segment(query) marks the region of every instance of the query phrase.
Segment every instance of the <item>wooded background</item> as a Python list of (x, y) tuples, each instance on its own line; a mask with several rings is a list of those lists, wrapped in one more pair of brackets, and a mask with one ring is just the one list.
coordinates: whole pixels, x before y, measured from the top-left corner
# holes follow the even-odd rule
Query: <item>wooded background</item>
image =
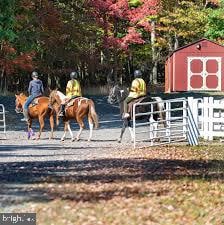
[(31, 71), (36, 70), (40, 75), (46, 89), (57, 87), (64, 91), (70, 72), (75, 70), (79, 72), (79, 79), (83, 87), (87, 90), (88, 88), (103, 93), (107, 85), (113, 82), (119, 82), (129, 85), (133, 78), (132, 74), (135, 69), (141, 69), (148, 84), (157, 86), (164, 82), (164, 65), (166, 57), (174, 50), (181, 46), (204, 37), (224, 45), (224, 1), (210, 1), (200, 0), (188, 1), (166, 0), (71, 0), (0, 0), (0, 90), (2, 94), (13, 93), (26, 90), (31, 77)]

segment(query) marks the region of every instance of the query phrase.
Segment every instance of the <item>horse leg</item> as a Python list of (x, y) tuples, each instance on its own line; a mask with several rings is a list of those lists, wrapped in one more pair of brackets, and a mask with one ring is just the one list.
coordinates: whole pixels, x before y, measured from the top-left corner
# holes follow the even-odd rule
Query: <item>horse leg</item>
[(75, 140), (73, 134), (72, 129), (71, 131), (70, 123), (68, 121), (67, 127), (71, 137), (71, 141), (73, 142)]
[(61, 141), (64, 141), (66, 136), (66, 133), (68, 129), (68, 124), (69, 122), (68, 121), (64, 121), (64, 133), (61, 139)]
[[(80, 137), (81, 134), (84, 128), (83, 118), (79, 115), (78, 117), (77, 115), (76, 121), (77, 119), (77, 123), (78, 123), (80, 128), (78, 133), (76, 137), (76, 141), (79, 141)], [(78, 115), (78, 112), (77, 113)]]
[(130, 120), (128, 120), (128, 127), (130, 132), (131, 138), (132, 143), (134, 141), (134, 137), (133, 128), (132, 128)]
[(44, 127), (44, 115), (40, 115), (42, 116), (39, 116), (39, 120), (40, 128), (39, 133), (36, 138), (36, 140), (39, 140), (43, 129)]
[(83, 130), (83, 127), (81, 125), (80, 128), (75, 140), (78, 141), (80, 140), (80, 136)]
[(155, 141), (159, 141), (159, 138), (157, 138), (158, 122), (157, 119), (158, 121), (158, 117), (155, 115), (151, 115), (149, 119), (150, 123), (150, 139), (152, 142)]
[(54, 116), (55, 115), (51, 114), (49, 120), (50, 118), (50, 121), (51, 133), (49, 139), (53, 139), (54, 125)]
[(121, 143), (122, 138), (126, 128), (128, 125), (128, 121), (129, 120), (125, 119), (124, 118), (122, 127), (121, 131), (120, 136), (117, 141), (119, 142), (117, 143)]
[(90, 114), (89, 116), (88, 114), (88, 119), (89, 127), (90, 131), (88, 141), (91, 141), (92, 136), (93, 132), (93, 121)]
[(30, 139), (32, 137), (33, 133), (33, 131), (31, 127), (32, 125), (32, 121), (30, 118), (27, 123), (28, 129), (28, 139)]

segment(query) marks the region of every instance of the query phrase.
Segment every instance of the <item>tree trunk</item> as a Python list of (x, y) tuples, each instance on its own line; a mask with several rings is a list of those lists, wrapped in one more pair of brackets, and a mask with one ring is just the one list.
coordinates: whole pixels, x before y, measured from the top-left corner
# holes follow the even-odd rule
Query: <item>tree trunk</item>
[(174, 44), (174, 50), (176, 50), (179, 46), (179, 42), (177, 34), (175, 32), (174, 41), (175, 41)]
[(152, 58), (153, 64), (152, 75), (151, 80), (150, 78), (152, 84), (157, 84), (157, 65), (158, 67), (157, 57), (155, 45), (155, 35), (156, 37), (155, 30), (155, 21), (152, 20), (151, 22), (151, 26), (152, 30), (151, 33), (151, 37), (152, 53)]
[(2, 93), (4, 90), (4, 85), (5, 87), (4, 80), (4, 75), (5, 73), (4, 66), (1, 71), (1, 78), (0, 89)]

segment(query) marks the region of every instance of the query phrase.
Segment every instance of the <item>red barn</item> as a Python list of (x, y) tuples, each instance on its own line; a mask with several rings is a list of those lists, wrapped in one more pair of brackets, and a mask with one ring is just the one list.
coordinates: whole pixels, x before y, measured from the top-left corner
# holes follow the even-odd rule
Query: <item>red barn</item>
[(218, 44), (204, 38), (202, 39), (177, 49), (167, 58), (165, 66), (165, 92), (194, 91), (224, 91), (224, 46)]

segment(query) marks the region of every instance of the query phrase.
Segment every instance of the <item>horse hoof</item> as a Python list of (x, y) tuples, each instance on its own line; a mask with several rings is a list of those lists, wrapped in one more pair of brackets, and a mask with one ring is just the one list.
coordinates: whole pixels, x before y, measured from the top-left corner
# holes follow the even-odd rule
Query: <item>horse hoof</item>
[(62, 142), (64, 142), (64, 139), (59, 140)]
[(79, 138), (75, 138), (75, 141), (79, 141), (80, 139)]
[(76, 140), (73, 138), (70, 140), (73, 142)]
[(116, 140), (118, 141), (116, 142), (121, 143), (121, 139), (120, 138)]

